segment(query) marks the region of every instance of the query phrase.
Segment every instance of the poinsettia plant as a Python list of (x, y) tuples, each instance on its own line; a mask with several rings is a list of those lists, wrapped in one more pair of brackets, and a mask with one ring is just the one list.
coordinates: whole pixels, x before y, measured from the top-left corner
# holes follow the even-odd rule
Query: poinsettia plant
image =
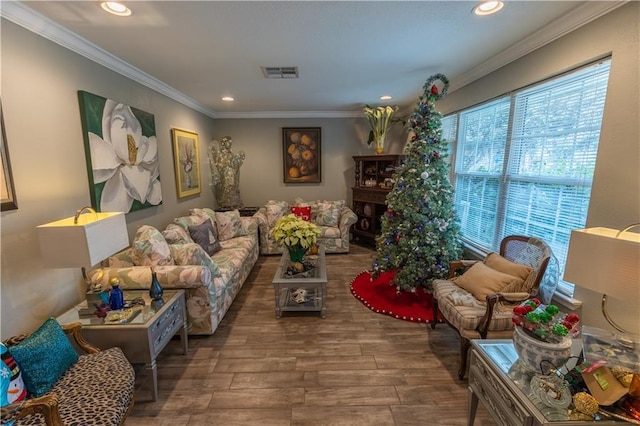
[(308, 248), (317, 242), (317, 238), (321, 235), (318, 228), (314, 223), (301, 219), (293, 214), (289, 214), (279, 219), (274, 226), (269, 232), (276, 242), (281, 245), (292, 246), (299, 244), (304, 248)]
[(579, 323), (580, 319), (578, 315), (573, 313), (567, 314), (561, 313), (558, 307), (552, 304), (546, 305), (542, 304), (538, 298), (532, 298), (523, 302), (513, 309), (513, 313), (512, 320), (515, 326), (522, 327), (528, 334), (541, 341), (552, 343), (561, 343), (567, 339), (575, 337), (579, 332)]

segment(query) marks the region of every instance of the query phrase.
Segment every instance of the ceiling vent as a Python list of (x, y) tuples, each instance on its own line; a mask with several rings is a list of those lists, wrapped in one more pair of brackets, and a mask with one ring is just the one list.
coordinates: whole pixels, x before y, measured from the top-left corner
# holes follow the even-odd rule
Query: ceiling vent
[(263, 65), (262, 70), (265, 78), (270, 79), (279, 79), (298, 78), (298, 67), (264, 67)]

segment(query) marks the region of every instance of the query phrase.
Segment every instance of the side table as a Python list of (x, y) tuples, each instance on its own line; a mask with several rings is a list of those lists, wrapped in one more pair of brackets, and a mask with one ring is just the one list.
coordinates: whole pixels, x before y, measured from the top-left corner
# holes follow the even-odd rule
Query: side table
[[(238, 209), (240, 216), (246, 217), (250, 217), (254, 215), (259, 209), (258, 207), (244, 207)], [(226, 208), (219, 208), (214, 211), (217, 212), (223, 212), (232, 211), (236, 209)]]
[(184, 290), (165, 290), (163, 299), (165, 303), (160, 306), (156, 303), (151, 301), (147, 290), (124, 290), (125, 303), (140, 297), (145, 301), (145, 305), (126, 322), (116, 323), (110, 323), (94, 315), (81, 315), (87, 308), (87, 302), (83, 301), (57, 318), (59, 323), (64, 324), (78, 322), (82, 323), (83, 333), (88, 341), (99, 348), (104, 349), (117, 346), (121, 348), (128, 360), (133, 364), (145, 364), (145, 368), (151, 372), (152, 378), (152, 400), (156, 401), (158, 397), (157, 372), (156, 357), (163, 350), (174, 335), (179, 331), (185, 356), (188, 350), (187, 321)]

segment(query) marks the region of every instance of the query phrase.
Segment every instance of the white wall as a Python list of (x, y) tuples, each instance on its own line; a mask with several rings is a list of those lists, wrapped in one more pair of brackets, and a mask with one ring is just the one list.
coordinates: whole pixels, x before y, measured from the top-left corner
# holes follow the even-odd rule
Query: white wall
[[(612, 60), (598, 154), (587, 221), (587, 226), (600, 226), (620, 229), (630, 224), (640, 222), (640, 57), (639, 34), (640, 2), (629, 2), (628, 4), (469, 85), (450, 94), (438, 104), (438, 109), (444, 114), (470, 106), (559, 73), (611, 53)], [(575, 297), (583, 301), (582, 316), (585, 324), (606, 328), (610, 328), (602, 316), (600, 310), (600, 295), (577, 287)], [(610, 300), (613, 318), (626, 328), (640, 333), (640, 310), (627, 302)], [(640, 275), (636, 291), (640, 292)]]

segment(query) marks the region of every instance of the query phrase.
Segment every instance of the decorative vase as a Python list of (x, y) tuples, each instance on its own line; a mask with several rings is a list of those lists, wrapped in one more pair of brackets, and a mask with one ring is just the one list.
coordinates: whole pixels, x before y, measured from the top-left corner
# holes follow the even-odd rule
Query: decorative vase
[(377, 155), (379, 155), (384, 154), (385, 142), (386, 134), (381, 134), (375, 138), (375, 151)]
[(564, 365), (571, 356), (571, 351), (572, 339), (567, 339), (560, 343), (553, 343), (541, 341), (529, 335), (523, 331), (521, 327), (514, 327), (513, 343), (516, 351), (524, 367), (533, 372), (547, 374), (553, 369), (558, 369)]
[(119, 279), (115, 278), (111, 280), (111, 284), (112, 288), (109, 294), (109, 303), (111, 310), (118, 310), (123, 309), (124, 305), (124, 297), (122, 289), (120, 289), (119, 284)]
[(290, 246), (286, 246), (288, 250), (291, 262), (302, 262), (305, 253), (307, 252), (308, 248), (304, 248), (299, 244), (295, 244), (297, 245)]
[(152, 272), (152, 279), (151, 284), (149, 290), (149, 294), (150, 298), (154, 301), (163, 299), (162, 298), (163, 293), (163, 289), (158, 280), (155, 272)]

